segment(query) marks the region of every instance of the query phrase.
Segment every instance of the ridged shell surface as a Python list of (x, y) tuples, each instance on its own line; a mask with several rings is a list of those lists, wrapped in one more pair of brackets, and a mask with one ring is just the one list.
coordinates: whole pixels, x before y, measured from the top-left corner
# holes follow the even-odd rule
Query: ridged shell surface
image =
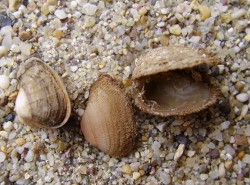
[(146, 112), (151, 114), (163, 116), (180, 116), (200, 111), (215, 103), (219, 93), (217, 89), (213, 87), (208, 83), (201, 80), (197, 80), (194, 76), (199, 76), (201, 79), (204, 74), (200, 74), (193, 69), (202, 64), (211, 64), (216, 62), (216, 60), (205, 53), (188, 47), (180, 46), (171, 46), (169, 47), (162, 47), (148, 51), (140, 56), (136, 61), (136, 66), (133, 72), (132, 77), (134, 80), (132, 95), (135, 100), (135, 103), (137, 107)]
[(57, 73), (42, 61), (37, 58), (29, 58), (25, 63), (21, 65), (18, 71), (17, 76), (20, 88), (16, 101), (15, 109), (18, 116), (21, 121), (29, 125), (42, 128), (57, 128), (65, 124), (69, 118), (71, 113), (71, 106), (69, 97), (65, 87), (61, 79)]
[(135, 124), (133, 111), (132, 106), (130, 101), (126, 95), (125, 91), (111, 76), (107, 75), (101, 75), (91, 88), (90, 95), (87, 106), (81, 121), (81, 128), (86, 140), (104, 152), (114, 157), (123, 157), (129, 154), (134, 147), (137, 134), (136, 124)]
[(175, 70), (180, 69), (178, 70), (191, 68), (197, 66), (204, 63), (211, 63), (215, 61), (215, 59), (211, 57), (206, 53), (204, 51), (200, 51), (195, 49), (183, 46), (170, 46), (166, 47), (161, 47), (147, 51), (138, 58), (136, 59), (135, 64), (135, 68), (132, 75), (132, 78), (135, 79), (152, 75), (155, 75), (159, 73)]

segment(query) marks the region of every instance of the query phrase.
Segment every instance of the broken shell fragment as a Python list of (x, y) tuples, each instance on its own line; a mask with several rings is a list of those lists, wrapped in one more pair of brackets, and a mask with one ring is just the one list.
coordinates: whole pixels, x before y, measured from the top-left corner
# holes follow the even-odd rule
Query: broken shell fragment
[(172, 116), (185, 115), (203, 110), (216, 102), (218, 94), (218, 90), (210, 85), (209, 82), (205, 82), (207, 79), (207, 74), (203, 72), (199, 72), (199, 67), (205, 64), (211, 64), (217, 61), (203, 51), (199, 51), (188, 47), (180, 46), (170, 46), (168, 47), (162, 47), (148, 51), (137, 59), (135, 63), (136, 66), (133, 72), (132, 77), (134, 81), (132, 93), (136, 106), (142, 110), (151, 114), (163, 116)]
[(70, 116), (71, 112), (71, 105), (69, 97), (65, 87), (61, 79), (57, 73), (42, 61), (37, 58), (30, 58), (22, 65), (20, 67), (17, 73), (17, 77), (20, 87), (18, 95), (15, 104), (15, 109), (18, 116), (21, 122), (25, 123), (31, 126), (42, 128), (56, 128), (60, 127), (66, 123)]
[(93, 85), (91, 88), (90, 94), (86, 109), (83, 115), (81, 122), (81, 129), (87, 141), (109, 155), (115, 157), (123, 157), (129, 154), (134, 147), (137, 134), (136, 124), (134, 120), (133, 113), (132, 105), (130, 101), (126, 95), (125, 91), (111, 76), (103, 74), (99, 78)]

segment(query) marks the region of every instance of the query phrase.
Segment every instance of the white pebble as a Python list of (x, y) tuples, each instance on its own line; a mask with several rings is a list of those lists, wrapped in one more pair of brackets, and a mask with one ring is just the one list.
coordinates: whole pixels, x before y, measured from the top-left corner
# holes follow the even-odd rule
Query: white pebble
[(48, 162), (50, 166), (53, 166), (54, 164), (54, 155), (53, 157), (52, 153), (48, 153), (47, 156)]
[(135, 163), (131, 163), (130, 166), (132, 171), (138, 171), (140, 166), (140, 163), (138, 162), (133, 162)]
[(244, 158), (241, 160), (245, 163), (250, 164), (250, 155), (249, 154), (245, 154)]
[(236, 11), (231, 14), (231, 18), (234, 19), (238, 19), (243, 16), (245, 15), (246, 11), (245, 9), (240, 9)]
[(2, 152), (0, 152), (0, 163), (4, 162), (4, 161), (6, 158), (6, 154)]
[(87, 3), (83, 5), (82, 12), (84, 14), (91, 16), (95, 15), (95, 14), (97, 10), (97, 6), (90, 3)]
[(221, 178), (225, 177), (226, 171), (224, 164), (225, 163), (220, 163), (218, 173), (219, 177)]
[(76, 72), (78, 70), (78, 66), (72, 66), (70, 67), (72, 72)]
[(11, 131), (13, 127), (13, 123), (10, 121), (6, 122), (3, 124), (3, 129), (8, 132), (10, 132)]
[(76, 1), (72, 1), (70, 4), (70, 8), (73, 9), (75, 9), (77, 6), (77, 2)]
[(182, 120), (174, 120), (172, 123), (173, 126), (179, 126), (183, 124), (185, 122)]
[(242, 102), (246, 102), (249, 98), (247, 93), (241, 93), (237, 95), (236, 98), (238, 101)]
[(0, 58), (6, 54), (8, 53), (8, 51), (4, 46), (0, 46)]
[(54, 13), (56, 17), (60, 19), (64, 19), (67, 18), (67, 14), (63, 11), (65, 10), (56, 10)]
[(184, 151), (185, 147), (185, 145), (184, 144), (180, 144), (178, 147), (178, 150), (177, 148), (176, 152), (174, 156), (174, 160), (177, 161), (182, 155)]
[(167, 8), (162, 8), (161, 11), (162, 14), (167, 14), (169, 12)]
[(234, 63), (231, 67), (232, 72), (233, 71), (237, 71), (240, 67), (238, 63)]
[(192, 180), (186, 180), (185, 185), (194, 185), (194, 181)]
[(133, 178), (134, 180), (138, 180), (140, 177), (140, 173), (138, 172), (133, 172)]
[(19, 45), (13, 44), (10, 49), (11, 51), (15, 53), (19, 53), (20, 51), (20, 47), (18, 46)]
[(164, 27), (166, 25), (165, 22), (161, 21), (163, 22), (158, 22), (157, 25), (159, 27)]
[(163, 171), (161, 172), (160, 173), (160, 178), (161, 182), (165, 185), (167, 185), (171, 183), (171, 176)]
[(7, 89), (9, 87), (10, 83), (9, 77), (5, 75), (0, 75), (0, 88), (3, 89)]
[(26, 162), (31, 162), (33, 160), (34, 154), (32, 150), (29, 150), (24, 159), (25, 159)]
[(2, 41), (2, 46), (4, 46), (8, 51), (10, 49), (13, 41), (12, 38), (11, 33), (9, 33), (5, 35)]
[(225, 130), (228, 129), (229, 125), (230, 125), (230, 121), (226, 121), (222, 123), (221, 124), (221, 130)]
[(208, 148), (213, 149), (215, 149), (215, 144), (211, 142), (208, 144)]
[(195, 152), (196, 151), (188, 150), (187, 153), (188, 157), (190, 157), (194, 156)]
[(155, 155), (160, 156), (160, 148), (161, 144), (159, 142), (155, 141), (154, 141), (152, 145), (152, 150), (153, 150)]
[(217, 65), (219, 69), (219, 74), (222, 74), (224, 72), (225, 66), (223, 65)]
[(162, 132), (166, 130), (167, 124), (167, 122), (162, 122), (164, 123), (159, 123), (156, 127), (158, 130)]
[(21, 44), (20, 42), (20, 45), (21, 53), (28, 56), (31, 54), (31, 50), (32, 46), (31, 44), (22, 42)]
[(130, 8), (130, 12), (133, 17), (134, 20), (137, 21), (140, 19), (140, 15), (136, 9), (132, 8), (131, 10)]
[(200, 174), (200, 178), (203, 182), (204, 181), (208, 178), (208, 174)]

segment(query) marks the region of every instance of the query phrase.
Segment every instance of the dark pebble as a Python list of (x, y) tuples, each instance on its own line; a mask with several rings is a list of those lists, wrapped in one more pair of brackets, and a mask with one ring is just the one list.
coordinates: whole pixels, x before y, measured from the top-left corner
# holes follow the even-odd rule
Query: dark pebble
[(16, 21), (14, 17), (14, 16), (9, 15), (8, 16), (6, 12), (1, 12), (0, 15), (0, 28), (10, 25), (12, 25), (10, 26), (14, 25), (15, 21)]
[(211, 149), (210, 152), (210, 157), (213, 159), (218, 159), (220, 156), (219, 151), (216, 149)]
[(27, 7), (29, 3), (29, 0), (23, 0), (23, 5)]
[(5, 117), (5, 121), (8, 122), (9, 121), (13, 121), (15, 117), (13, 114), (9, 114)]
[(198, 67), (199, 72), (202, 73), (207, 73), (208, 71), (208, 65), (204, 63), (205, 64), (200, 64)]
[(151, 169), (152, 169), (152, 165), (150, 164), (146, 164), (142, 166), (142, 168), (144, 171), (146, 175), (150, 175)]
[(219, 75), (219, 68), (217, 66), (213, 66), (211, 69), (211, 76), (215, 76)]
[(182, 134), (177, 136), (176, 135), (176, 139), (179, 144), (184, 144), (186, 148), (187, 147), (191, 144), (191, 142), (188, 137)]
[(178, 149), (176, 148), (180, 145), (179, 144), (178, 142), (174, 142), (172, 145), (173, 148), (176, 149)]
[(205, 139), (206, 138), (202, 136), (198, 134), (199, 135), (196, 135), (197, 142), (198, 141), (204, 141)]
[(223, 114), (228, 115), (230, 113), (231, 109), (230, 104), (228, 99), (227, 99), (225, 100), (224, 100), (220, 103), (218, 107), (219, 109)]
[(198, 169), (199, 171), (199, 173), (208, 173), (209, 171), (206, 164), (201, 164)]

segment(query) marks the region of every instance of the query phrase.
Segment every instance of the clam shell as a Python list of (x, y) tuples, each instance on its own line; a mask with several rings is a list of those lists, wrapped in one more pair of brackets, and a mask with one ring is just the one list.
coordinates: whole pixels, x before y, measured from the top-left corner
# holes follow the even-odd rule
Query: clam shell
[(71, 112), (71, 105), (69, 97), (65, 87), (61, 79), (56, 72), (47, 65), (41, 60), (37, 58), (30, 58), (22, 65), (20, 67), (17, 73), (17, 77), (20, 87), (18, 95), (16, 100), (15, 107), (16, 112), (21, 122), (22, 122), (35, 127), (46, 128), (56, 128), (60, 127), (66, 123), (70, 116)]
[(167, 47), (161, 47), (154, 49), (150, 50), (143, 54), (138, 58), (136, 59), (135, 63), (136, 67), (135, 67), (132, 75), (132, 79), (136, 80), (142, 77), (146, 77), (169, 71), (185, 69), (194, 67), (204, 63), (211, 64), (217, 62), (214, 58), (209, 56), (205, 51), (197, 50), (188, 47), (182, 46), (169, 46)]
[(187, 47), (181, 46), (170, 46), (168, 47), (162, 47), (151, 50), (140, 56), (136, 61), (136, 66), (133, 72), (132, 77), (134, 81), (132, 95), (135, 100), (135, 103), (137, 107), (146, 112), (151, 114), (163, 116), (174, 116), (185, 115), (203, 110), (217, 101), (219, 91), (208, 83), (194, 78), (195, 74), (192, 74), (192, 69), (202, 64), (212, 64), (217, 61), (204, 52)]
[(130, 101), (126, 95), (125, 90), (109, 75), (104, 74), (99, 77), (97, 81), (92, 85), (89, 98), (86, 109), (83, 115), (81, 122), (81, 129), (87, 141), (109, 155), (116, 157), (122, 157), (128, 155), (130, 151), (134, 148), (137, 134), (136, 126), (133, 115), (133, 111), (132, 106)]

